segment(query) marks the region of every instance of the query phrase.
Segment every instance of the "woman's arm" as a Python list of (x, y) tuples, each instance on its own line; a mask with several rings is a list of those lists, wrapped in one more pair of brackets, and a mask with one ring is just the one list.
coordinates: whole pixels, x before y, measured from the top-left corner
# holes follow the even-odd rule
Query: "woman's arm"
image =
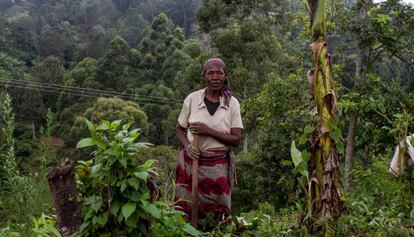
[(183, 147), (187, 147), (190, 143), (187, 138), (186, 133), (186, 129), (180, 126), (181, 125), (177, 122), (175, 129), (176, 135), (176, 136)]
[(241, 128), (231, 128), (231, 130), (230, 134), (228, 134), (214, 130), (203, 123), (197, 122), (195, 123), (190, 124), (190, 128), (189, 128), (192, 134), (207, 135), (212, 137), (224, 144), (227, 145), (236, 146), (240, 144), (241, 138)]
[(186, 134), (186, 129), (180, 126), (181, 125), (177, 122), (175, 129), (176, 131), (176, 135), (181, 144), (186, 150), (190, 158), (194, 159), (198, 159), (200, 155), (200, 153), (198, 150), (198, 148), (194, 147), (193, 146), (188, 140)]

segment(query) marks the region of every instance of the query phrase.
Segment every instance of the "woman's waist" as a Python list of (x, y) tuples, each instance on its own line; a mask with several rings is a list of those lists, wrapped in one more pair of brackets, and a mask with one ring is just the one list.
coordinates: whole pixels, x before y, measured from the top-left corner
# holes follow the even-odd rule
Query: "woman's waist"
[(230, 150), (231, 149), (227, 146), (223, 146), (225, 147), (218, 147), (201, 150), (200, 148), (200, 159), (206, 159), (210, 160), (215, 159), (220, 159), (227, 158), (229, 154)]
[(219, 152), (227, 149), (227, 151), (229, 150), (228, 146), (214, 138), (209, 136), (199, 136), (198, 143), (198, 150), (199, 148), (200, 152), (204, 152), (208, 153), (213, 151), (214, 152)]

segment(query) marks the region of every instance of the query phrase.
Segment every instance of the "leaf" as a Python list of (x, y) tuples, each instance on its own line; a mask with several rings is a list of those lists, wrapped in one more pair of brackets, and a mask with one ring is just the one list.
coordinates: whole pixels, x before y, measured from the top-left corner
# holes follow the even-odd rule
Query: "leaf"
[(312, 132), (316, 129), (312, 126), (307, 125), (304, 129), (304, 133), (307, 134), (313, 133)]
[(302, 158), (305, 163), (307, 163), (310, 158), (310, 154), (307, 150), (303, 150), (301, 153)]
[(292, 161), (290, 160), (282, 160), (281, 164), (284, 166), (288, 166), (292, 165)]
[(330, 117), (327, 123), (327, 126), (329, 130), (334, 130), (336, 129), (338, 125), (338, 121), (335, 117), (331, 117), (331, 119)]
[(298, 144), (301, 145), (305, 144), (308, 140), (307, 134), (303, 133), (299, 138), (299, 140)]
[(340, 143), (341, 132), (339, 128), (335, 128), (334, 130), (329, 133), (329, 135), (336, 143)]
[(85, 119), (85, 121), (90, 132), (93, 133), (95, 130), (95, 128), (92, 122), (87, 119)]
[(120, 208), (120, 202), (117, 200), (116, 200), (112, 202), (111, 205), (110, 211), (113, 215), (117, 215), (118, 212)]
[(130, 127), (132, 123), (133, 122), (130, 122), (126, 123), (125, 126), (124, 124), (122, 128), (125, 132), (126, 130), (127, 132)]
[(301, 152), (296, 148), (295, 141), (292, 141), (291, 146), (291, 157), (295, 167), (298, 167), (303, 160), (301, 154)]
[(107, 145), (104, 140), (100, 137), (98, 137), (94, 139), (95, 144), (99, 147), (97, 148), (104, 149), (108, 146)]
[(122, 213), (123, 217), (127, 220), (136, 209), (136, 203), (127, 203), (122, 206)]
[(134, 188), (136, 190), (138, 190), (139, 186), (139, 180), (138, 180), (134, 177), (128, 179), (128, 184)]
[(116, 143), (113, 147), (113, 149), (115, 156), (119, 158), (120, 157), (122, 156), (122, 148), (117, 144)]
[(84, 138), (82, 139), (77, 143), (76, 148), (78, 149), (88, 147), (95, 145), (94, 140), (91, 138)]
[(148, 147), (153, 145), (154, 144), (143, 142), (138, 142), (140, 143), (135, 143), (136, 148), (148, 148)]
[(141, 129), (133, 129), (135, 130), (131, 130), (129, 133), (129, 135), (133, 140), (134, 141), (139, 137)]
[(103, 125), (109, 128), (111, 125), (110, 121), (103, 119), (102, 118), (101, 122)]
[(338, 151), (338, 153), (343, 155), (344, 153), (344, 144), (341, 142), (340, 142), (336, 144), (336, 147)]
[(121, 192), (122, 192), (126, 189), (127, 185), (127, 183), (125, 179), (121, 184)]
[(133, 228), (135, 228), (137, 224), (138, 222), (139, 224), (139, 217), (136, 215), (132, 215), (127, 221), (127, 223), (126, 223), (128, 227)]
[(127, 167), (127, 160), (125, 158), (121, 158), (119, 161), (123, 167), (124, 168), (126, 169)]
[(143, 171), (139, 172), (134, 172), (134, 176), (135, 176), (145, 181), (147, 181), (149, 174), (147, 171)]
[(158, 219), (162, 216), (161, 215), (160, 211), (156, 206), (152, 204), (149, 204), (144, 206), (144, 210), (151, 214), (154, 217)]
[(91, 177), (97, 177), (97, 174), (100, 170), (102, 166), (102, 164), (97, 164), (93, 166), (91, 170)]
[(99, 131), (105, 131), (109, 129), (109, 127), (105, 124), (103, 123), (97, 127), (96, 130)]
[(103, 226), (107, 223), (108, 219), (108, 214), (106, 213), (102, 214), (104, 215), (99, 216), (98, 221), (98, 225), (99, 223), (102, 227)]
[(111, 127), (112, 130), (117, 130), (119, 127), (121, 123), (121, 120), (116, 120), (112, 122), (110, 127)]
[(378, 108), (383, 115), (386, 111), (386, 109), (383, 103), (380, 103), (376, 106), (378, 106)]
[(155, 162), (157, 162), (157, 160), (151, 159), (150, 159), (146, 161), (143, 166), (144, 166), (145, 169), (148, 169), (152, 167)]
[(91, 203), (91, 206), (93, 210), (95, 210), (96, 213), (101, 207), (102, 205), (102, 199), (95, 199), (93, 203)]
[(189, 224), (187, 222), (186, 225), (185, 223), (183, 227), (182, 227), (184, 232), (193, 236), (201, 236), (202, 233)]

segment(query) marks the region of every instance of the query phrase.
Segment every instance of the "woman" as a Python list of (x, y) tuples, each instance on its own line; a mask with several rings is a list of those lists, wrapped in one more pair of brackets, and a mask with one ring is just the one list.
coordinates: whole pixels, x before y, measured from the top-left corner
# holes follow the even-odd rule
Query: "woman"
[[(186, 214), (189, 219), (191, 215), (191, 192), (192, 184), (191, 167), (193, 159), (198, 159), (199, 163), (198, 176), (198, 188), (197, 192), (198, 202), (198, 217), (203, 218), (208, 213), (213, 213), (216, 220), (220, 222), (226, 222), (230, 220), (231, 214), (231, 193), (235, 180), (235, 158), (232, 154), (230, 147), (238, 145), (241, 139), (241, 131), (243, 127), (241, 119), (239, 102), (231, 94), (227, 80), (227, 75), (224, 62), (218, 58), (211, 58), (205, 62), (202, 75), (208, 87), (192, 93), (185, 99), (176, 127), (176, 135), (181, 144), (181, 153), (176, 172), (176, 196), (177, 204)], [(198, 135), (198, 148), (192, 145), (193, 135)]]

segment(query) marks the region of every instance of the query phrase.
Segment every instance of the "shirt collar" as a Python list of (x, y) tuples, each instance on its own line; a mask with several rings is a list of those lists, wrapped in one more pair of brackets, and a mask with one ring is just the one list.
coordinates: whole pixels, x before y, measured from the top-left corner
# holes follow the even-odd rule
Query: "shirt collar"
[[(207, 88), (203, 88), (201, 92), (198, 97), (198, 101), (197, 106), (198, 104), (198, 109), (202, 109), (202, 108), (206, 107), (204, 100), (205, 96), (205, 93)], [(219, 108), (222, 107), (227, 110), (228, 108), (229, 110), (229, 107), (225, 105), (224, 100), (225, 99), (224, 96), (220, 96), (220, 104)]]

